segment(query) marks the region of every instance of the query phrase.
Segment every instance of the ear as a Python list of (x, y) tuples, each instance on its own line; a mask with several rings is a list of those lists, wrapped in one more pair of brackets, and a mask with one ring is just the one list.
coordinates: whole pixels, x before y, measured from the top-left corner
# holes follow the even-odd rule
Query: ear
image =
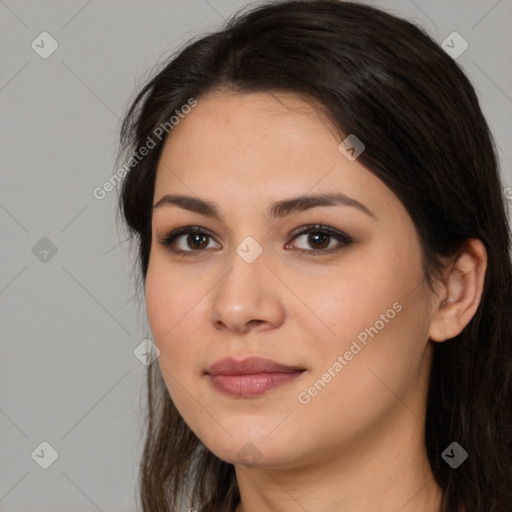
[(430, 329), (430, 337), (433, 341), (441, 342), (454, 337), (458, 335), (470, 321), (478, 308), (483, 291), (485, 274), (487, 267), (487, 253), (484, 245), (480, 240), (471, 238), (467, 240), (463, 249), (455, 262), (450, 267), (441, 286), (441, 290), (434, 303), (434, 308)]

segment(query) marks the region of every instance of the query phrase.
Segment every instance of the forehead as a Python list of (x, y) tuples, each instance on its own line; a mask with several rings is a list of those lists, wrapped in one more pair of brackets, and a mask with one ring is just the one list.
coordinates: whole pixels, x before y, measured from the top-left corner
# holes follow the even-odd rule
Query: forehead
[[(211, 150), (213, 145), (219, 149), (215, 152), (225, 151), (228, 156), (243, 147), (248, 150), (266, 147), (267, 151), (291, 148), (296, 153), (318, 144), (320, 138), (324, 144), (336, 145), (340, 135), (336, 135), (334, 125), (328, 122), (320, 107), (307, 102), (296, 95), (283, 93), (242, 93), (225, 92), (211, 95), (197, 100), (197, 105), (173, 128), (168, 137), (165, 149), (174, 149), (179, 146), (196, 150), (201, 146), (206, 146)], [(328, 142), (325, 137), (331, 137)]]
[(197, 105), (169, 132), (158, 166), (155, 187), (155, 200), (165, 193), (184, 193), (244, 207), (244, 201), (268, 202), (290, 196), (318, 192), (341, 192), (367, 203), (378, 203), (388, 210), (397, 200), (393, 193), (372, 173), (356, 160), (351, 162), (337, 149), (343, 137), (336, 128), (316, 106), (295, 95), (278, 93), (219, 93), (198, 101)]

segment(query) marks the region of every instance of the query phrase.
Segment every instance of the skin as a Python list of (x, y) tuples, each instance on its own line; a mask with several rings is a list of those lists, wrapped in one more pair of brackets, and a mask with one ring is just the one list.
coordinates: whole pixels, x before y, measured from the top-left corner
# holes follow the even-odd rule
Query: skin
[[(154, 205), (166, 194), (183, 194), (215, 202), (222, 216), (222, 221), (169, 204), (153, 209), (151, 253), (145, 286), (148, 320), (160, 354), (158, 361), (169, 392), (185, 422), (216, 456), (234, 465), (242, 498), (236, 512), (280, 511), (437, 512), (441, 495), (432, 478), (423, 438), (426, 396), (433, 345), (459, 333), (474, 315), (480, 300), (487, 259), (482, 243), (469, 239), (465, 250), (433, 293), (424, 281), (418, 237), (409, 215), (395, 195), (357, 160), (349, 161), (337, 147), (342, 140), (333, 127), (311, 105), (291, 94), (240, 94), (223, 91), (199, 100), (197, 106), (170, 132), (157, 168)], [(218, 359), (228, 357), (259, 356), (307, 369), (296, 379), (254, 398), (230, 398), (213, 388), (204, 370)], [(275, 201), (295, 196), (337, 191), (358, 200), (373, 212), (375, 218), (353, 207), (336, 205), (317, 207), (276, 219), (267, 216), (267, 208)], [(402, 307), (346, 364), (306, 405), (297, 396), (312, 387), (350, 347), (359, 334), (376, 323), (396, 302)], [(172, 230), (184, 226), (201, 226), (212, 234), (195, 242), (184, 234), (173, 245), (193, 255), (182, 257), (157, 242)], [(352, 236), (354, 244), (345, 246), (335, 237), (318, 241), (304, 234), (294, 239), (296, 228), (319, 222)], [(235, 250), (250, 235), (264, 251), (250, 264)], [(250, 465), (237, 453), (250, 442), (257, 457)], [(329, 254), (307, 254), (326, 246), (340, 249)]]

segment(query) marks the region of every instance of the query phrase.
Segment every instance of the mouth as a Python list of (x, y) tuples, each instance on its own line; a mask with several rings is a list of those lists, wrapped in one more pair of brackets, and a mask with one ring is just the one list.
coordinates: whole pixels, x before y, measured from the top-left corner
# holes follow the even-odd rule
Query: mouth
[(207, 369), (205, 373), (213, 387), (218, 391), (229, 396), (240, 398), (249, 398), (259, 396), (268, 391), (294, 380), (304, 373), (307, 369), (283, 364), (271, 360), (256, 357), (252, 357), (239, 361), (229, 358), (218, 361)]

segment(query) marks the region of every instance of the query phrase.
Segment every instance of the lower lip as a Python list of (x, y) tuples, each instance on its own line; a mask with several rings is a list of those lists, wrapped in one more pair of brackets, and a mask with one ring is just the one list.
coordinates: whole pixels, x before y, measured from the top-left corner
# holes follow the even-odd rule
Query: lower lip
[(269, 390), (284, 384), (300, 376), (304, 371), (299, 371), (291, 373), (265, 373), (242, 375), (208, 375), (213, 386), (219, 391), (228, 395), (243, 398), (248, 398), (258, 396)]

